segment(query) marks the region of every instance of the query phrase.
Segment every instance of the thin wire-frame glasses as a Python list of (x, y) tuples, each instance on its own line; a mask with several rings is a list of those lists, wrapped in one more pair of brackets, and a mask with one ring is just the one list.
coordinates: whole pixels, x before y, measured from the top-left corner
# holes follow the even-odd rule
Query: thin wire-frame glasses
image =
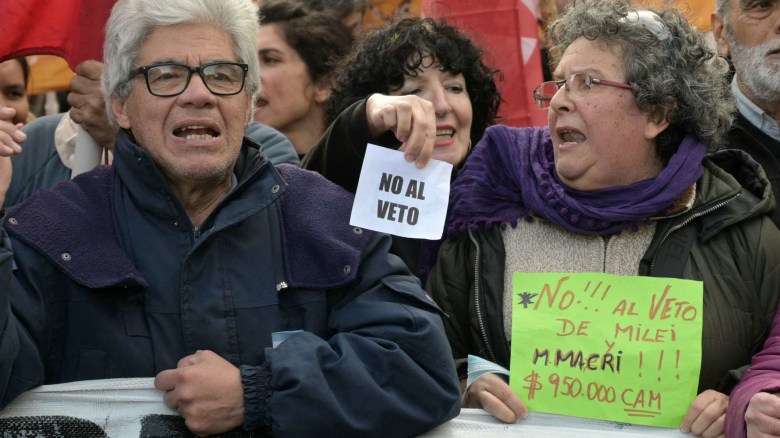
[(139, 67), (132, 72), (133, 76), (141, 74), (144, 76), (148, 90), (153, 95), (160, 97), (169, 97), (178, 95), (184, 92), (188, 86), (193, 73), (198, 73), (208, 90), (215, 95), (226, 96), (238, 94), (243, 89), (248, 68), (247, 64), (228, 62), (213, 62), (197, 67), (176, 63), (162, 63)]
[(563, 80), (543, 82), (534, 90), (534, 100), (538, 107), (542, 109), (548, 109), (555, 94), (564, 86), (571, 99), (577, 99), (584, 98), (588, 93), (593, 84), (602, 85), (631, 90), (635, 88), (628, 84), (601, 79), (594, 78), (590, 75), (586, 73), (576, 73)]

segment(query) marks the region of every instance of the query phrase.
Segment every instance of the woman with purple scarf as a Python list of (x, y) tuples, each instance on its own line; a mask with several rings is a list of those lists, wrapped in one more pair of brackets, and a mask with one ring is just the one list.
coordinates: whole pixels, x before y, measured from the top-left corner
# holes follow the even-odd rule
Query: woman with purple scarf
[[(766, 337), (780, 293), (780, 234), (768, 215), (776, 206), (764, 171), (744, 153), (732, 150), (715, 152), (731, 122), (733, 109), (725, 74), (727, 68), (677, 10), (654, 11), (633, 9), (628, 0), (577, 0), (549, 29), (555, 80), (540, 84), (534, 92), (537, 105), (548, 111), (548, 128), (489, 127), (452, 185), (446, 238), (426, 287), (448, 316), (444, 321), (464, 385), (469, 354), (509, 368), (513, 297), (512, 282), (514, 272), (600, 272), (622, 275), (692, 279), (703, 282), (702, 361), (697, 396), (682, 420), (681, 431), (701, 436), (722, 436), (728, 395)], [(527, 407), (498, 374), (484, 374), (465, 388), (464, 407), (479, 407), (506, 423), (527, 416)]]

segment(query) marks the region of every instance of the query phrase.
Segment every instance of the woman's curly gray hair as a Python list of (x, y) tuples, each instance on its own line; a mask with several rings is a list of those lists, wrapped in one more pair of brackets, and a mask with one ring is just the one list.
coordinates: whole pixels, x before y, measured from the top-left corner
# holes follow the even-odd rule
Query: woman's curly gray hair
[(671, 8), (650, 12), (637, 12), (629, 0), (575, 0), (567, 11), (558, 18), (549, 28), (550, 51), (553, 64), (557, 64), (567, 47), (580, 37), (604, 42), (611, 47), (618, 48), (625, 67), (626, 81), (635, 87), (634, 92), (639, 109), (659, 122), (665, 117), (671, 125), (656, 138), (656, 149), (665, 163), (686, 134), (692, 134), (708, 144), (711, 150), (718, 148), (732, 123), (735, 105), (731, 96), (726, 74), (728, 66), (725, 60), (718, 57), (708, 45), (703, 35), (693, 29), (679, 11)]

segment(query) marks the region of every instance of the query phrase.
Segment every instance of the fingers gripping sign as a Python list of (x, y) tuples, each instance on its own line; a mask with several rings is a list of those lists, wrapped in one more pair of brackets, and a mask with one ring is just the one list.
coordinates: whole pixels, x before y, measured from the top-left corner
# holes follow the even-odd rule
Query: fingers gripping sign
[(695, 398), (682, 421), (680, 428), (682, 432), (687, 433), (707, 438), (723, 437), (725, 432), (725, 417), (728, 404), (728, 396), (722, 393), (712, 390), (706, 390), (700, 394)]
[(221, 433), (231, 430), (242, 425), (244, 412), (243, 399), (243, 390), (239, 369), (212, 351), (199, 351), (192, 355), (186, 356), (179, 361), (176, 369), (171, 369), (160, 372), (155, 379), (155, 388), (165, 391), (164, 401), (167, 406), (175, 410), (184, 418), (186, 426), (194, 433), (201, 435)]
[(434, 107), (431, 102), (416, 96), (388, 96), (374, 93), (366, 102), (366, 111), (371, 135), (378, 136), (387, 131), (392, 131), (398, 140), (402, 142), (400, 149), (405, 153), (406, 160), (414, 162), (419, 169), (426, 166), (431, 157), (436, 137), (436, 116)]
[(480, 377), (466, 389), (463, 406), (467, 408), (481, 408), (499, 420), (506, 423), (514, 423), (518, 418), (525, 419), (528, 415), (528, 411), (526, 407), (504, 380), (494, 374), (485, 374)]

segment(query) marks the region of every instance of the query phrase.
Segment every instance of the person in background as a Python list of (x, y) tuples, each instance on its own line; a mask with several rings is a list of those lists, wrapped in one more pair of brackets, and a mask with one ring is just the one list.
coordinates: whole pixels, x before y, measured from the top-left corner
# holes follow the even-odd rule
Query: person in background
[[(260, 83), (256, 51), (257, 9), (247, 0), (118, 0), (106, 24), (102, 86), (111, 123), (118, 125), (113, 162), (49, 190), (40, 190), (23, 203), (0, 216), (0, 408), (25, 391), (39, 385), (88, 379), (152, 377), (166, 405), (178, 412), (194, 435), (220, 434), (237, 428), (277, 436), (316, 436), (325, 431), (333, 436), (419, 435), (457, 415), (460, 401), (458, 383), (438, 309), (397, 257), (389, 256), (390, 237), (349, 226), (352, 195), (314, 173), (289, 165), (273, 166), (244, 135)], [(0, 162), (0, 204), (8, 185), (8, 160)], [(1, 144), (0, 155), (20, 153), (14, 145)]]
[[(426, 288), (448, 315), (444, 323), (463, 382), (469, 354), (509, 368), (512, 327), (513, 276), (514, 272), (604, 272), (612, 274), (690, 279), (703, 282), (702, 354), (697, 395), (679, 426), (683, 432), (708, 437), (722, 436), (729, 393), (766, 336), (780, 296), (780, 233), (769, 218), (776, 204), (764, 172), (745, 152), (733, 150), (715, 152), (731, 124), (734, 105), (726, 81), (727, 63), (708, 48), (706, 41), (677, 10), (636, 10), (628, 0), (577, 0), (549, 28), (554, 81), (541, 83), (533, 92), (538, 107), (548, 110), (548, 128), (489, 127), (452, 185), (446, 234)], [(482, 408), (505, 423), (527, 416), (527, 408), (501, 377), (487, 373), (464, 389), (464, 407)]]
[[(735, 74), (730, 88), (736, 100), (738, 114), (734, 125), (729, 133), (726, 147), (741, 149), (752, 155), (766, 171), (776, 196), (780, 191), (780, 1), (750, 2), (730, 0), (717, 0), (716, 12), (712, 14), (712, 25), (721, 55), (730, 57)], [(726, 432), (728, 437), (780, 437), (780, 399), (777, 395), (780, 391), (780, 320), (776, 315), (771, 331), (762, 351), (755, 355), (750, 367), (732, 393), (726, 421)], [(774, 222), (780, 226), (780, 212), (776, 210), (773, 216)]]
[(288, 0), (268, 0), (263, 2), (259, 14), (261, 26), (257, 36), (257, 50), (261, 68), (261, 88), (255, 113), (255, 120), (277, 129), (289, 139), (300, 157), (305, 156), (326, 129), (325, 106), (333, 85), (332, 74), (336, 64), (351, 49), (352, 35), (349, 29), (336, 19), (328, 15), (307, 9), (302, 3)]
[[(6, 166), (9, 170), (0, 175), (0, 188), (9, 183), (11, 179), (10, 162), (9, 154), (18, 154), (21, 150), (21, 145), (27, 138), (25, 133), (20, 130), (26, 123), (34, 118), (29, 111), (29, 102), (27, 98), (27, 89), (29, 77), (29, 65), (23, 57), (0, 62), (0, 167)], [(4, 195), (6, 190), (1, 190), (0, 195)]]
[[(374, 30), (359, 40), (351, 54), (344, 59), (338, 73), (333, 93), (328, 103), (328, 112), (331, 124), (316, 146), (302, 161), (302, 167), (316, 171), (353, 193), (357, 187), (363, 160), (368, 143), (404, 150), (409, 160), (417, 160), (418, 166), (424, 166), (431, 157), (448, 162), (457, 170), (470, 152), (472, 144), (479, 140), (488, 126), (494, 123), (502, 99), (494, 81), (498, 73), (486, 64), (483, 52), (468, 37), (446, 22), (431, 19), (408, 18)], [(420, 240), (395, 237), (394, 252), (404, 260), (413, 272), (419, 274), (419, 259), (421, 255)]]
[[(0, 121), (5, 121), (15, 125), (28, 123), (35, 117), (29, 110), (29, 103), (27, 93), (27, 89), (30, 75), (28, 63), (24, 58), (15, 58), (0, 63), (0, 108), (12, 108), (16, 111), (13, 116), (2, 117), (4, 113), (0, 112)], [(9, 110), (1, 110), (7, 114)]]
[[(712, 28), (721, 56), (730, 57), (735, 74), (731, 84), (731, 90), (735, 99), (738, 113), (734, 124), (728, 134), (725, 147), (741, 149), (749, 153), (764, 169), (776, 195), (780, 193), (780, 7), (780, 1), (750, 2), (735, 0), (718, 0), (716, 4), (717, 10), (712, 15)], [(780, 227), (780, 208), (773, 213), (774, 223)]]

